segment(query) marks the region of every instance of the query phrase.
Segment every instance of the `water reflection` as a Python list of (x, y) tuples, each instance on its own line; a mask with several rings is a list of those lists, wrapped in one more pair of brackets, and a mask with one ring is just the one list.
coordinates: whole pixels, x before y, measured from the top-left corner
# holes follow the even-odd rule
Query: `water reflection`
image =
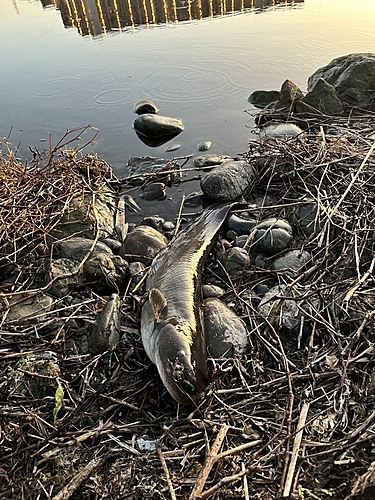
[(42, 0), (43, 7), (47, 4), (55, 6), (60, 11), (65, 27), (76, 28), (82, 36), (89, 35), (95, 37), (113, 31), (124, 31), (133, 30), (138, 26), (150, 26), (187, 21), (198, 20), (210, 17), (221, 16), (253, 10), (258, 11), (277, 6), (284, 6), (292, 8), (304, 2), (304, 0)]

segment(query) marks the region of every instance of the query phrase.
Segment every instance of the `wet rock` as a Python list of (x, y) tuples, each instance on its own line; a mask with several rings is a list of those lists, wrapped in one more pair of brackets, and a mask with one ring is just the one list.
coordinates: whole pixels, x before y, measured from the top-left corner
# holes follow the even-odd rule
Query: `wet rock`
[(208, 151), (211, 147), (211, 142), (209, 141), (205, 141), (200, 143), (199, 143), (197, 147), (198, 151), (204, 152), (202, 151)]
[[(92, 247), (94, 242), (93, 240), (81, 237), (73, 237), (66, 240), (57, 242), (53, 247), (54, 251), (54, 256), (61, 258), (73, 259), (80, 262), (83, 260), (90, 251)], [(92, 254), (100, 252), (112, 255), (112, 250), (102, 241), (97, 241), (93, 249), (92, 250)]]
[(375, 97), (374, 93), (375, 85), (375, 54), (371, 53), (358, 53), (339, 57), (333, 60), (327, 65), (319, 69), (312, 75), (308, 78), (308, 91), (310, 92), (314, 87), (319, 79), (322, 78), (334, 87), (341, 102), (345, 105), (353, 107), (375, 109)]
[(165, 222), (163, 218), (156, 216), (147, 216), (142, 219), (141, 224), (141, 225), (145, 225), (153, 228), (159, 231), (161, 230), (164, 223)]
[[(53, 308), (54, 299), (48, 295), (40, 294), (35, 295), (26, 293), (24, 295), (12, 297), (9, 302), (9, 310), (4, 314), (3, 319), (5, 324), (10, 323), (26, 324), (42, 322), (47, 318), (46, 314)], [(29, 296), (31, 298), (25, 298)]]
[(220, 287), (212, 284), (205, 284), (203, 285), (202, 286), (202, 290), (203, 296), (205, 299), (209, 298), (218, 297), (224, 294), (224, 290)]
[(255, 243), (256, 248), (267, 253), (274, 253), (285, 249), (289, 244), (293, 235), (293, 231), (289, 223), (281, 219), (271, 218), (260, 222), (255, 228), (256, 231), (253, 242)]
[(152, 139), (167, 136), (174, 136), (180, 133), (185, 129), (180, 119), (163, 116), (150, 113), (148, 114), (141, 114), (135, 119), (133, 125), (135, 130), (142, 135)]
[(248, 101), (256, 107), (262, 109), (278, 100), (279, 98), (279, 92), (277, 91), (268, 91), (258, 90), (256, 91), (255, 91), (249, 96)]
[(204, 192), (200, 191), (199, 192), (195, 192), (191, 193), (185, 198), (184, 202), (184, 206), (189, 207), (195, 208), (200, 206), (202, 203), (202, 199), (203, 193)]
[(229, 250), (225, 252), (221, 259), (224, 265), (226, 270), (232, 277), (236, 277), (241, 276), (244, 271), (249, 268), (251, 263), (250, 258), (246, 250), (238, 247), (234, 247)]
[(282, 85), (279, 94), (279, 105), (287, 107), (291, 107), (295, 102), (303, 98), (303, 93), (301, 89), (295, 84), (290, 80), (286, 79)]
[(281, 123), (274, 123), (267, 125), (263, 127), (259, 130), (259, 138), (263, 141), (273, 139), (283, 139), (292, 138), (298, 136), (303, 133), (302, 129), (296, 125), (292, 123), (285, 123), (279, 122)]
[(172, 145), (171, 145), (164, 150), (167, 152), (172, 152), (177, 150), (180, 149), (181, 145), (182, 144), (174, 144)]
[(338, 97), (335, 88), (327, 82), (322, 78), (317, 79), (313, 88), (303, 97), (302, 102), (309, 105), (323, 113), (329, 116), (335, 115), (339, 115), (343, 113), (343, 107), (342, 103)]
[(297, 250), (292, 250), (283, 255), (278, 257), (273, 261), (272, 265), (272, 269), (279, 271), (284, 271), (296, 277), (303, 269), (306, 264), (311, 260), (311, 256), (309, 252), (305, 251)]
[(206, 167), (220, 165), (225, 162), (226, 162), (233, 159), (230, 156), (212, 154), (208, 154), (206, 155), (202, 155), (198, 156), (194, 159), (193, 163), (195, 167)]
[(207, 298), (203, 304), (203, 310), (204, 324), (207, 342), (207, 348), (210, 355), (214, 358), (231, 357), (243, 354), (246, 350), (248, 345), (248, 334), (245, 323), (229, 308), (219, 300), (215, 298)]
[(230, 214), (225, 223), (225, 228), (231, 230), (235, 231), (239, 235), (249, 235), (256, 225), (256, 220), (242, 217), (235, 214)]
[(126, 238), (120, 251), (120, 255), (130, 261), (139, 261), (149, 265), (155, 256), (160, 250), (168, 245), (168, 240), (159, 232), (153, 228), (145, 225), (141, 225), (133, 229)]
[(58, 258), (60, 259), (55, 259), (51, 262), (49, 274), (51, 280), (57, 278), (52, 285), (50, 289), (51, 294), (57, 297), (62, 297), (68, 294), (70, 290), (84, 283), (84, 279), (82, 270), (76, 273), (79, 263), (78, 261), (66, 258)]
[(165, 231), (173, 231), (175, 228), (176, 227), (174, 223), (170, 221), (164, 221), (162, 225), (162, 229)]
[(148, 184), (141, 188), (141, 192), (140, 197), (147, 201), (162, 200), (166, 198), (165, 184), (160, 182), (156, 182), (154, 183)]
[(89, 346), (90, 352), (96, 354), (105, 352), (119, 342), (121, 330), (120, 321), (120, 297), (116, 293), (112, 294), (100, 315), (97, 322), (94, 326), (89, 339)]
[(110, 238), (104, 238), (99, 241), (103, 243), (115, 253), (116, 253), (120, 250), (121, 246), (121, 242), (119, 240)]
[(137, 114), (139, 115), (148, 113), (151, 114), (156, 114), (160, 111), (159, 110), (152, 101), (146, 100), (141, 100), (134, 104), (133, 111)]
[(236, 201), (249, 188), (256, 175), (255, 170), (246, 160), (241, 160), (237, 161), (228, 161), (216, 167), (209, 172), (204, 174), (201, 179), (201, 188), (203, 192), (210, 200), (219, 202), (222, 201)]

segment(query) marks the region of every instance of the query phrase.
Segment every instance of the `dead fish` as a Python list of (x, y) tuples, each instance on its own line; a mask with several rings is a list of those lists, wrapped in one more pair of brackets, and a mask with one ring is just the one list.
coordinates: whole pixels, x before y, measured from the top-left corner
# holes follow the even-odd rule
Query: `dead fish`
[(205, 210), (199, 218), (183, 231), (164, 249), (153, 260), (147, 282), (149, 296), (142, 309), (141, 322), (141, 334), (144, 347), (149, 358), (157, 367), (160, 376), (166, 388), (176, 401), (183, 404), (190, 404), (198, 399), (206, 388), (208, 373), (205, 334), (204, 336), (201, 305), (202, 301), (201, 274), (204, 262), (230, 209), (235, 203), (214, 205)]

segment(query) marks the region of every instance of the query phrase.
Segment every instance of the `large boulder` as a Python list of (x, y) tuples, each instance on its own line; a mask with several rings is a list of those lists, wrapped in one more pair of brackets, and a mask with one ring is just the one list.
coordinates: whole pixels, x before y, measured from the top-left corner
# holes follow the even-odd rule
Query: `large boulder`
[(334, 59), (327, 65), (319, 69), (312, 75), (308, 78), (308, 91), (310, 92), (315, 86), (321, 77), (335, 88), (338, 97), (345, 105), (354, 107), (365, 108), (375, 110), (375, 54), (371, 53), (359, 53), (357, 54), (351, 54)]
[(337, 97), (337, 93), (333, 85), (332, 85), (322, 78), (319, 78), (313, 87), (306, 95), (302, 100), (302, 102), (309, 105), (323, 113), (329, 116), (342, 114), (343, 110), (343, 106), (341, 100)]

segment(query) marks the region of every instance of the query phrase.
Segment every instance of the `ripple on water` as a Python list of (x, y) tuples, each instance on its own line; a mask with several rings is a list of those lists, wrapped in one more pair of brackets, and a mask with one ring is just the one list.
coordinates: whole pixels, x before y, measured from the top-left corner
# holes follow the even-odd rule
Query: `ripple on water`
[(154, 99), (168, 100), (170, 102), (190, 102), (190, 103), (207, 99), (212, 100), (222, 98), (223, 94), (232, 94), (243, 90), (243, 86), (238, 83), (240, 79), (234, 79), (234, 73), (226, 68), (224, 63), (222, 69), (216, 67), (182, 66), (164, 67), (156, 70), (144, 77), (141, 83), (146, 93)]
[(120, 103), (129, 100), (132, 93), (129, 89), (121, 88), (112, 88), (114, 89), (109, 89), (96, 94), (93, 98), (94, 104), (105, 105), (110, 105)]
[(80, 76), (65, 76), (63, 77), (55, 78), (44, 82), (36, 86), (33, 93), (34, 97), (45, 98), (58, 97), (62, 97), (74, 93), (81, 91), (83, 86), (82, 84), (83, 82)]

